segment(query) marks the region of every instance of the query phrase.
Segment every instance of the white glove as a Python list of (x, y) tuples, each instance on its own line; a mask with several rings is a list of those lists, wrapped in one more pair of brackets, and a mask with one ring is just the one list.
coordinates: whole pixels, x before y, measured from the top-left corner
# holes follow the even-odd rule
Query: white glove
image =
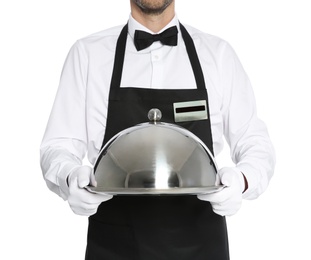
[(245, 188), (245, 183), (243, 174), (235, 168), (230, 168), (226, 167), (219, 170), (218, 174), (217, 174), (221, 184), (225, 185), (224, 189), (218, 192), (213, 193), (209, 194), (202, 194), (197, 196), (201, 200), (209, 201), (211, 204), (214, 212), (222, 216), (230, 216), (235, 214), (240, 208), (242, 204), (242, 194)]
[(114, 196), (108, 195), (99, 194), (91, 193), (84, 188), (89, 185), (93, 186), (97, 185), (94, 175), (92, 172), (92, 168), (88, 166), (81, 166), (74, 171), (68, 176), (69, 194), (68, 198), (68, 202), (73, 212), (79, 215), (89, 216), (95, 214), (99, 205), (103, 202), (109, 200)]

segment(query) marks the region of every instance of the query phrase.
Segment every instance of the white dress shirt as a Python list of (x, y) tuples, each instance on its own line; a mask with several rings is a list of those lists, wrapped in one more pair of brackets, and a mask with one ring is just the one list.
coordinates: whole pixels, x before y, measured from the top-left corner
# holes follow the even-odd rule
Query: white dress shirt
[[(60, 81), (59, 87), (41, 147), (41, 165), (43, 174), (49, 188), (66, 200), (66, 179), (69, 173), (81, 165), (86, 153), (91, 164), (94, 164), (102, 144), (105, 132), (110, 83), (117, 39), (123, 26), (118, 26), (89, 36), (79, 40), (72, 47), (65, 62)], [(232, 159), (236, 166), (247, 177), (249, 188), (244, 194), (244, 198), (251, 199), (258, 197), (266, 188), (273, 173), (275, 162), (274, 151), (264, 123), (257, 118), (255, 101), (250, 83), (235, 53), (228, 43), (216, 37), (202, 32), (189, 26), (185, 26), (194, 41), (204, 75), (209, 98), (211, 124), (215, 156), (222, 150), (224, 136), (230, 147)], [(146, 49), (138, 52), (133, 43), (135, 29), (151, 32), (129, 16), (129, 27), (121, 87), (138, 87), (161, 89), (179, 89), (196, 88), (195, 80), (176, 17), (162, 30), (177, 24), (178, 30), (178, 46), (163, 46), (160, 42), (156, 42)]]

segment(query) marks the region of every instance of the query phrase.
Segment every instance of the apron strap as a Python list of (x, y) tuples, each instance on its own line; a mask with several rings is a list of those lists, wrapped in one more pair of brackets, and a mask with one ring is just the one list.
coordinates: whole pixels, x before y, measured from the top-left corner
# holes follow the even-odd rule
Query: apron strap
[(123, 67), (125, 54), (127, 37), (128, 29), (128, 24), (126, 24), (123, 28), (119, 36), (116, 47), (114, 63), (113, 71), (111, 81), (110, 89), (119, 88), (121, 84), (121, 82)]
[(203, 72), (200, 64), (198, 56), (196, 50), (193, 40), (186, 29), (185, 28), (180, 22), (180, 27), (187, 51), (192, 67), (194, 74), (197, 86), (197, 89), (202, 89), (200, 90), (206, 89), (205, 84)]

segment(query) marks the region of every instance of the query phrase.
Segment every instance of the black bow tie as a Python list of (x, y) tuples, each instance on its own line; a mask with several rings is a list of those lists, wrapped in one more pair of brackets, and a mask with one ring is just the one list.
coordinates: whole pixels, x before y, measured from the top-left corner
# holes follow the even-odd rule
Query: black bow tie
[(134, 39), (134, 43), (137, 50), (138, 51), (139, 51), (148, 47), (155, 41), (159, 41), (165, 45), (174, 46), (178, 45), (177, 44), (177, 35), (178, 31), (176, 26), (172, 26), (174, 27), (171, 27), (159, 34), (151, 34), (143, 31), (137, 30), (135, 32)]

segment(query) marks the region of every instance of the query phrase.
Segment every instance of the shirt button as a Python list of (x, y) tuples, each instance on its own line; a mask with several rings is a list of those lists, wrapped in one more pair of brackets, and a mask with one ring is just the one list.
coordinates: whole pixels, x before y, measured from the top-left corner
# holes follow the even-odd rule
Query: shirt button
[(159, 56), (158, 55), (154, 55), (154, 59), (157, 60), (159, 59)]

